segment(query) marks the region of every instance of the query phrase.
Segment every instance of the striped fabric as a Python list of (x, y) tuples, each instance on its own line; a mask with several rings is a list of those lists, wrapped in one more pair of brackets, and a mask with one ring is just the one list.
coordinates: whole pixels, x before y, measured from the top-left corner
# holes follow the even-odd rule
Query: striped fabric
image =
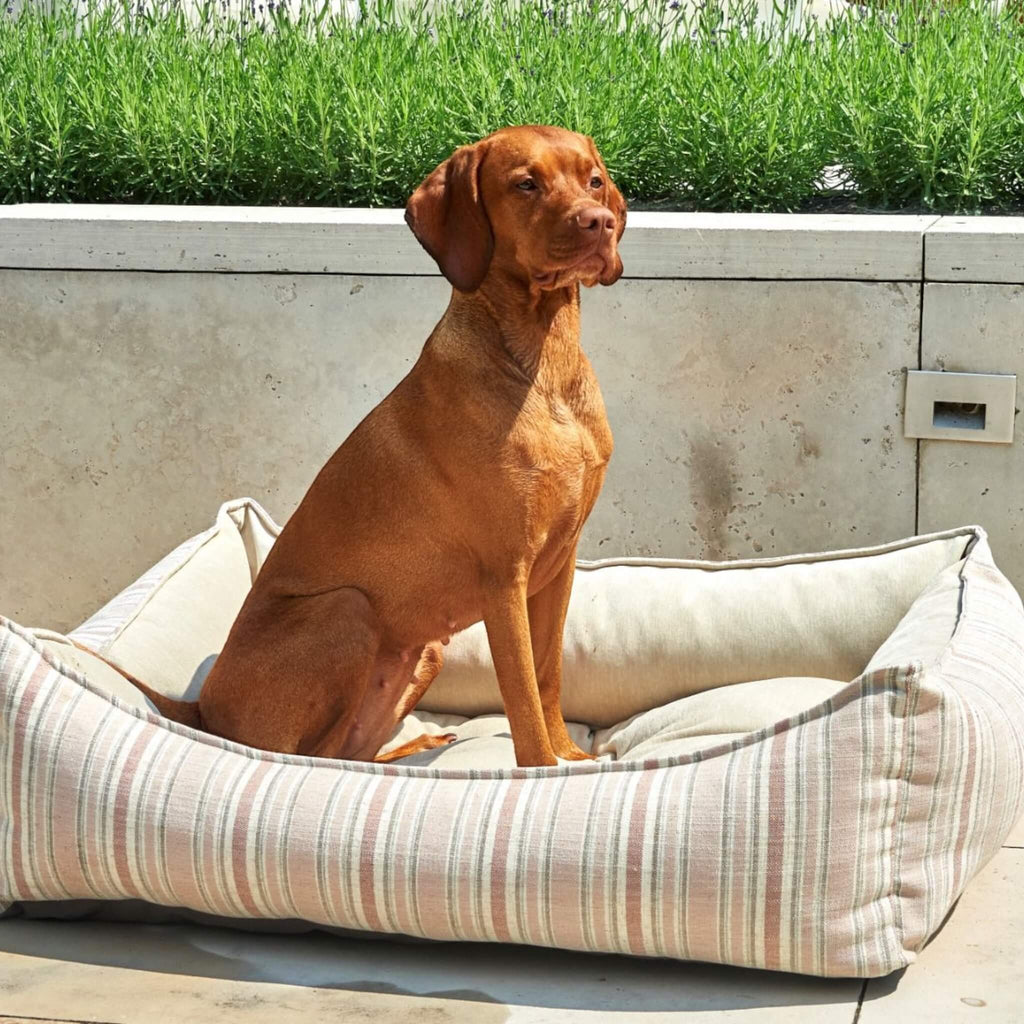
[(909, 964), (972, 876), (1000, 846), (1024, 802), (1024, 613), (1015, 592), (994, 566), (980, 529), (947, 600), (961, 602), (954, 637), (923, 661), (913, 658), (913, 641), (947, 605), (923, 595), (898, 629), (900, 662), (877, 664), (828, 701), (732, 743), (678, 757), (501, 771), (439, 769), (329, 761), (260, 752), (189, 730), (106, 695), (55, 659), (26, 630), (0, 619), (0, 902), (131, 898), (231, 917), (296, 918), (326, 925), (439, 939), (481, 940), (701, 960), (830, 976), (880, 976)]

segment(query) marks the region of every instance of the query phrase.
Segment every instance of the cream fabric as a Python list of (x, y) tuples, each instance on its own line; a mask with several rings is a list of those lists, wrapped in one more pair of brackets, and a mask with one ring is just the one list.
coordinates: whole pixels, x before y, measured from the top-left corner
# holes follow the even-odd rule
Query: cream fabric
[[(960, 612), (959, 594), (962, 587), (962, 575), (968, 560), (964, 558), (945, 568), (932, 579), (896, 627), (874, 654), (865, 670), (872, 671), (887, 665), (903, 664), (917, 659), (927, 664), (939, 656), (953, 634)], [(922, 629), (922, 622), (927, 622), (928, 628)]]
[(59, 661), (64, 668), (79, 673), (105, 693), (116, 696), (131, 706), (143, 710), (156, 711), (156, 706), (120, 673), (96, 656), (75, 646), (66, 636), (46, 630), (34, 630), (33, 634), (40, 644), (42, 649)]
[[(564, 637), (562, 704), (566, 717), (605, 728), (637, 713), (696, 692), (739, 682), (772, 677), (811, 676), (850, 680), (859, 674), (920, 592), (937, 573), (962, 557), (968, 538), (961, 534), (875, 554), (752, 567), (723, 563), (713, 566), (594, 563), (581, 566), (576, 573)], [(419, 705), (425, 710), (473, 715), (500, 711), (501, 704), (482, 624), (454, 637), (446, 652), (445, 668)]]
[[(696, 694), (644, 712), (596, 733), (583, 723), (566, 723), (570, 736), (580, 747), (598, 757), (619, 760), (642, 760), (654, 757), (677, 756), (726, 743), (800, 713), (832, 697), (847, 685), (844, 681), (803, 677), (761, 680), (735, 684)], [(428, 713), (418, 709), (403, 721), (383, 750), (388, 751), (423, 734), (454, 733), (458, 738), (454, 743), (402, 759), (401, 763), (449, 768), (511, 768), (516, 766), (508, 719), (503, 715), (488, 714), (470, 718), (457, 715)]]
[(101, 653), (158, 692), (178, 699), (195, 700), (253, 581), (252, 565), (259, 559), (260, 532), (257, 518), (223, 508), (218, 516), (216, 531), (190, 555), (187, 561), (160, 583)]
[[(705, 690), (766, 678), (815, 677), (849, 681), (861, 672), (919, 594), (938, 573), (962, 559), (972, 535), (968, 531), (858, 552), (733, 563), (694, 563), (633, 559), (581, 564), (577, 571), (565, 630), (562, 708), (567, 719), (605, 730), (644, 711)], [(171, 696), (194, 699), (279, 528), (254, 502), (242, 499), (222, 506), (215, 527), (157, 582), (100, 652), (151, 686)], [(456, 636), (445, 650), (445, 667), (421, 703), (419, 710), (472, 717), (503, 712), (482, 623)]]
[(695, 694), (636, 715), (626, 721), (595, 733), (593, 753), (613, 755), (617, 759), (640, 760), (653, 757), (676, 756), (732, 740), (798, 714), (832, 697), (848, 684), (842, 681), (811, 677), (760, 680), (734, 684)]
[(229, 518), (241, 535), (249, 564), (250, 580), (254, 580), (280, 532), (280, 528), (259, 505), (246, 499), (242, 499), (224, 504), (218, 515), (218, 525), (225, 517)]
[[(387, 752), (425, 733), (433, 734), (454, 733), (458, 739), (451, 744), (400, 759), (400, 764), (452, 768), (515, 768), (516, 762), (509, 723), (506, 716), (499, 714), (478, 716), (473, 718), (446, 714), (433, 714), (417, 709), (406, 717), (382, 751)], [(593, 733), (588, 726), (580, 723), (566, 723), (569, 735), (582, 749), (590, 751)]]

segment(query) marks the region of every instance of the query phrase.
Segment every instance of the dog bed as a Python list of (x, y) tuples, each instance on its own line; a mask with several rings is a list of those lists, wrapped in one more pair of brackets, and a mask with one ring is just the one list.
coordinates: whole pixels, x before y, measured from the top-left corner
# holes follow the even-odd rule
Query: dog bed
[(858, 551), (731, 563), (623, 559), (579, 564), (566, 627), (563, 705), (574, 739), (600, 759), (548, 768), (517, 768), (481, 626), (453, 638), (442, 675), (388, 745), (432, 729), (457, 732), (459, 742), (388, 766), (280, 755), (241, 746), (168, 722), (120, 675), (70, 642), (87, 646), (168, 695), (194, 698), (278, 529), (258, 505), (244, 498), (224, 505), (213, 528), (186, 542), (67, 637), (0, 620), (0, 911), (47, 915), (99, 901), (239, 919), (258, 919), (443, 940), (483, 940), (700, 960), (831, 976), (880, 976), (911, 963), (970, 879), (1000, 846), (1021, 810), (1024, 793), (1024, 618), (1018, 596), (993, 563), (984, 532), (975, 526)]

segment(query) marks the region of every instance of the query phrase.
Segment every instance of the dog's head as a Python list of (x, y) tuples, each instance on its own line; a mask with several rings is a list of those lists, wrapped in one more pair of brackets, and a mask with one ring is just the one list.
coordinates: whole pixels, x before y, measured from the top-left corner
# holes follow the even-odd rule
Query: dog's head
[(480, 287), (491, 267), (498, 267), (540, 289), (555, 289), (578, 281), (586, 286), (613, 284), (624, 271), (617, 247), (626, 222), (626, 206), (591, 138), (551, 126), (523, 126), (503, 129), (474, 144), (460, 147), (428, 176), (409, 199), (404, 217), (416, 236), (454, 287), (468, 293)]

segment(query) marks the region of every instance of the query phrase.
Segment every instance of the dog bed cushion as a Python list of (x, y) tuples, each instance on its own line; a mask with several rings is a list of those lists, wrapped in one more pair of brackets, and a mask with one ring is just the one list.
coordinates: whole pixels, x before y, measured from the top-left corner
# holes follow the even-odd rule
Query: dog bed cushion
[(322, 926), (441, 939), (487, 940), (701, 960), (837, 976), (879, 976), (911, 963), (972, 876), (1001, 846), (1024, 802), (1024, 617), (1018, 596), (993, 564), (984, 532), (975, 526), (859, 551), (729, 563), (626, 559), (579, 564), (566, 627), (563, 707), (574, 739), (600, 759), (548, 768), (517, 768), (480, 625), (452, 639), (440, 677), (388, 746), (429, 730), (457, 732), (459, 742), (387, 766), (258, 752), (169, 722), (131, 684), (81, 644), (169, 695), (195, 698), (278, 528), (254, 501), (225, 504), (212, 528), (182, 545), (68, 637), (0, 620), (0, 910), (48, 913), (78, 901), (133, 901), (236, 919), (301, 920)]

